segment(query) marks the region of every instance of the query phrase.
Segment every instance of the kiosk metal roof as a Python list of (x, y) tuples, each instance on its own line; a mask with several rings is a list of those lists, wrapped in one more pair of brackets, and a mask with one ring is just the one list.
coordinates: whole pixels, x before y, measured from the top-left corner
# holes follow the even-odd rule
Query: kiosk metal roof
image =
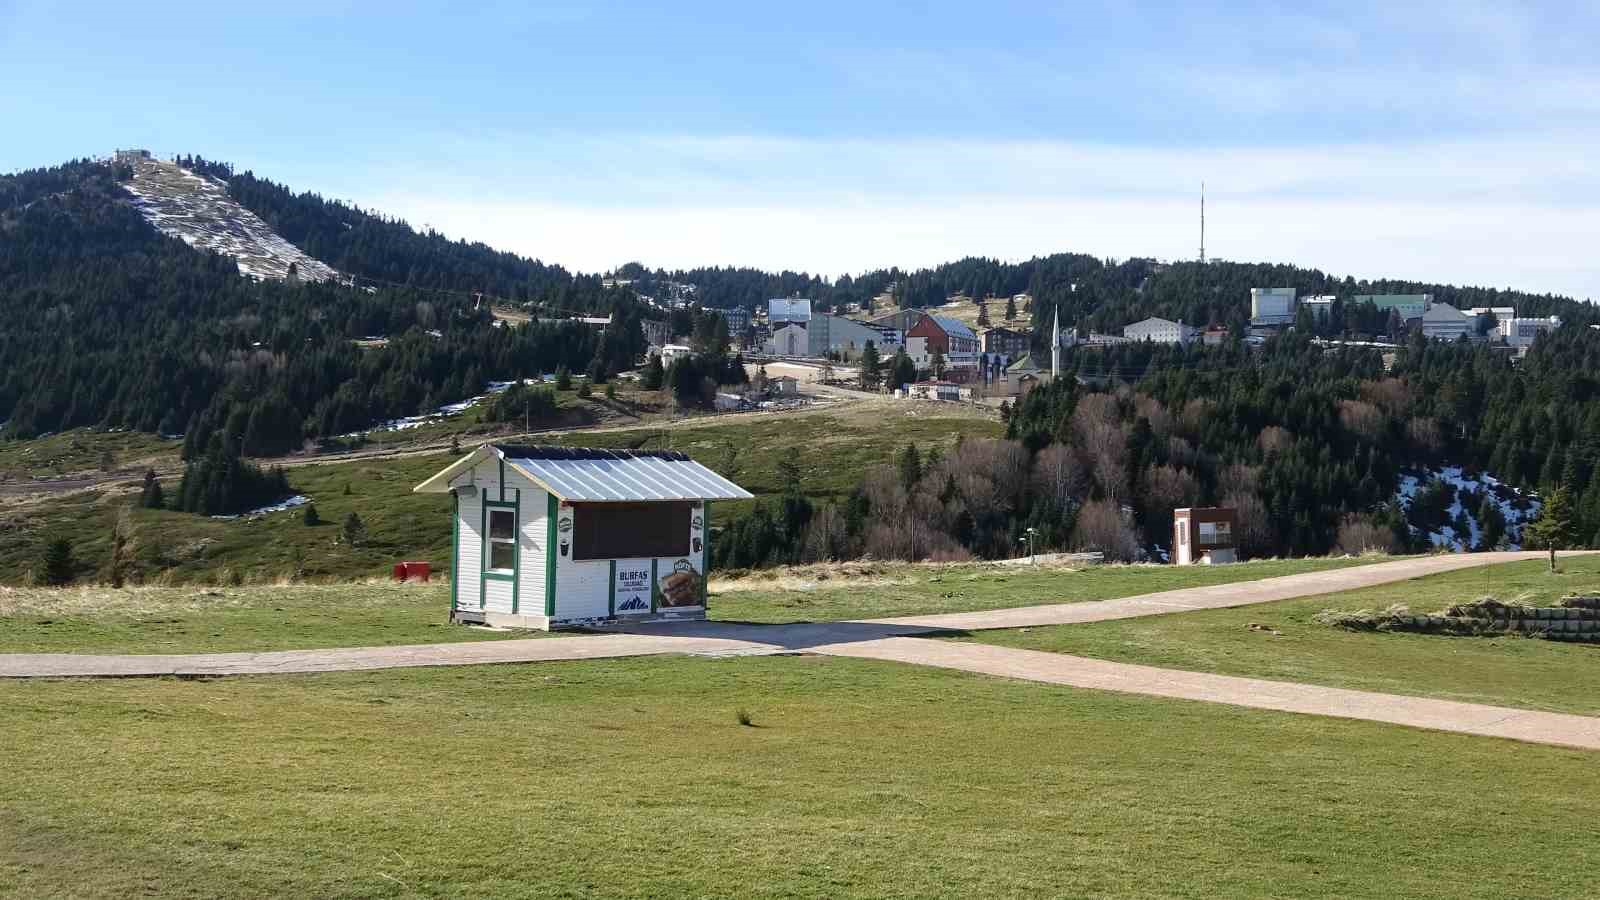
[(750, 499), (753, 495), (681, 452), (609, 450), (601, 449), (487, 444), (414, 488), (418, 492), (444, 492), (450, 490), (452, 478), (487, 458), (497, 458), (565, 502), (629, 502)]

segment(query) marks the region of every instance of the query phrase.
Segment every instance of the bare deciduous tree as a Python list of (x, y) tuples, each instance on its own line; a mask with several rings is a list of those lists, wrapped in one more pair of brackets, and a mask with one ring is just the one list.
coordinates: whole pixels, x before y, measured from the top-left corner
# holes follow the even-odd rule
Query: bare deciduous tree
[(1218, 472), (1217, 483), (1217, 491), (1222, 494), (1248, 493), (1253, 494), (1258, 491), (1260, 479), (1260, 468), (1235, 461)]
[(1196, 398), (1187, 402), (1184, 406), (1179, 423), (1184, 434), (1192, 439), (1196, 439), (1201, 433), (1211, 409), (1214, 405), (1211, 401), (1201, 398)]
[(815, 513), (806, 527), (802, 544), (802, 559), (807, 562), (830, 561), (850, 558), (847, 526), (844, 517), (833, 503), (828, 503)]
[(1053, 511), (1062, 512), (1075, 508), (1086, 497), (1089, 475), (1082, 462), (1072, 448), (1061, 444), (1051, 444), (1039, 452), (1034, 461), (1033, 480), (1038, 495)]
[(1117, 503), (1105, 500), (1087, 503), (1079, 513), (1073, 534), (1073, 546), (1080, 551), (1098, 551), (1104, 553), (1108, 561), (1131, 561), (1137, 557), (1138, 539), (1130, 523)]
[(1287, 449), (1292, 445), (1294, 437), (1292, 433), (1279, 426), (1266, 426), (1257, 437), (1257, 444), (1264, 453), (1281, 452)]
[(1362, 383), (1358, 389), (1362, 399), (1382, 409), (1393, 416), (1402, 417), (1411, 409), (1414, 399), (1411, 389), (1405, 381), (1393, 377)]
[(1395, 552), (1395, 536), (1391, 530), (1376, 523), (1368, 516), (1349, 514), (1344, 517), (1337, 532), (1336, 549), (1344, 554), (1357, 555), (1369, 552)]
[(1382, 411), (1372, 404), (1359, 400), (1340, 400), (1339, 405), (1339, 417), (1342, 426), (1353, 433), (1358, 435), (1370, 442), (1376, 442), (1382, 435), (1386, 420)]
[(1159, 400), (1145, 395), (1138, 395), (1134, 401), (1135, 415), (1146, 418), (1149, 422), (1153, 434), (1160, 440), (1165, 441), (1172, 433), (1174, 426), (1174, 421), (1172, 416)]
[(1269, 552), (1273, 546), (1273, 531), (1267, 508), (1260, 498), (1253, 492), (1235, 491), (1224, 495), (1221, 506), (1236, 510), (1235, 544), (1240, 557), (1246, 559), (1263, 555)]
[(1415, 449), (1424, 454), (1432, 454), (1437, 452), (1442, 445), (1442, 435), (1437, 419), (1430, 417), (1421, 417), (1410, 420), (1407, 424), (1407, 437)]

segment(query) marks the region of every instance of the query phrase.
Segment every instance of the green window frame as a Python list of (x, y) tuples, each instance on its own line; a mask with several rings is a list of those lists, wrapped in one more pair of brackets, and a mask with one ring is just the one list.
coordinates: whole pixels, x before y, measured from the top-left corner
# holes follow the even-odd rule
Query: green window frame
[[(485, 499), (482, 505), (482, 529), (480, 533), (480, 608), (486, 607), (486, 588), (489, 581), (511, 582), (512, 588), (512, 614), (519, 612), (521, 532), (520, 495), (514, 501), (497, 501)], [(509, 511), (512, 525), (510, 538), (494, 538), (491, 533), (492, 514), (496, 511)], [(510, 569), (490, 567), (491, 556), (496, 543), (510, 545), (512, 557)]]

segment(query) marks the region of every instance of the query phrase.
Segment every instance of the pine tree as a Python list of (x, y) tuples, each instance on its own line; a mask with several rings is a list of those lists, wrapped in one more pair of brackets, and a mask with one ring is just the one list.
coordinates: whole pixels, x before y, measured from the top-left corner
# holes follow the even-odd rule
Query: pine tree
[(661, 389), (665, 381), (666, 373), (659, 355), (652, 355), (640, 379), (641, 389), (655, 391)]
[(1005, 310), (1005, 318), (1008, 322), (1017, 319), (1018, 312), (1014, 296), (1007, 298)]
[(898, 463), (902, 480), (908, 491), (922, 478), (923, 468), (919, 452), (915, 443), (909, 443), (901, 452)]
[(347, 516), (342, 527), (342, 536), (345, 543), (352, 547), (359, 547), (364, 543), (367, 535), (367, 530), (365, 525), (358, 513), (352, 510)]
[(41, 561), (42, 573), (38, 579), (47, 586), (62, 586), (70, 583), (74, 576), (74, 563), (72, 555), (72, 545), (66, 537), (57, 537), (46, 545)]
[(868, 342), (863, 350), (860, 362), (860, 385), (863, 391), (877, 391), (881, 383), (882, 376), (881, 371), (882, 363), (877, 348), (872, 342)]
[(570, 390), (572, 387), (572, 376), (569, 368), (564, 363), (556, 369), (556, 389), (561, 391)]
[(1570, 548), (1581, 541), (1573, 519), (1570, 500), (1565, 485), (1557, 485), (1547, 496), (1538, 518), (1524, 529), (1524, 541), (1549, 551), (1550, 571), (1556, 572), (1556, 554), (1558, 550)]
[(303, 510), (302, 517), (303, 524), (308, 527), (314, 527), (321, 524), (320, 515), (317, 510), (314, 503), (308, 503)]
[(946, 361), (945, 356), (941, 348), (934, 346), (930, 359), (930, 368), (935, 379), (943, 378), (946, 365)]

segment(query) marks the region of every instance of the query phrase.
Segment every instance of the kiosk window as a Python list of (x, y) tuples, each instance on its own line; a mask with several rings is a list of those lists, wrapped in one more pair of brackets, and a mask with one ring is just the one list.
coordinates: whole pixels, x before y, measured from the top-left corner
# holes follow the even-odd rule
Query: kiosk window
[(577, 560), (620, 559), (684, 556), (689, 555), (691, 506), (688, 502), (651, 503), (576, 504), (574, 510), (573, 558)]
[(515, 514), (513, 510), (503, 509), (490, 509), (489, 514), (489, 569), (500, 571), (509, 571), (514, 567), (515, 553)]

